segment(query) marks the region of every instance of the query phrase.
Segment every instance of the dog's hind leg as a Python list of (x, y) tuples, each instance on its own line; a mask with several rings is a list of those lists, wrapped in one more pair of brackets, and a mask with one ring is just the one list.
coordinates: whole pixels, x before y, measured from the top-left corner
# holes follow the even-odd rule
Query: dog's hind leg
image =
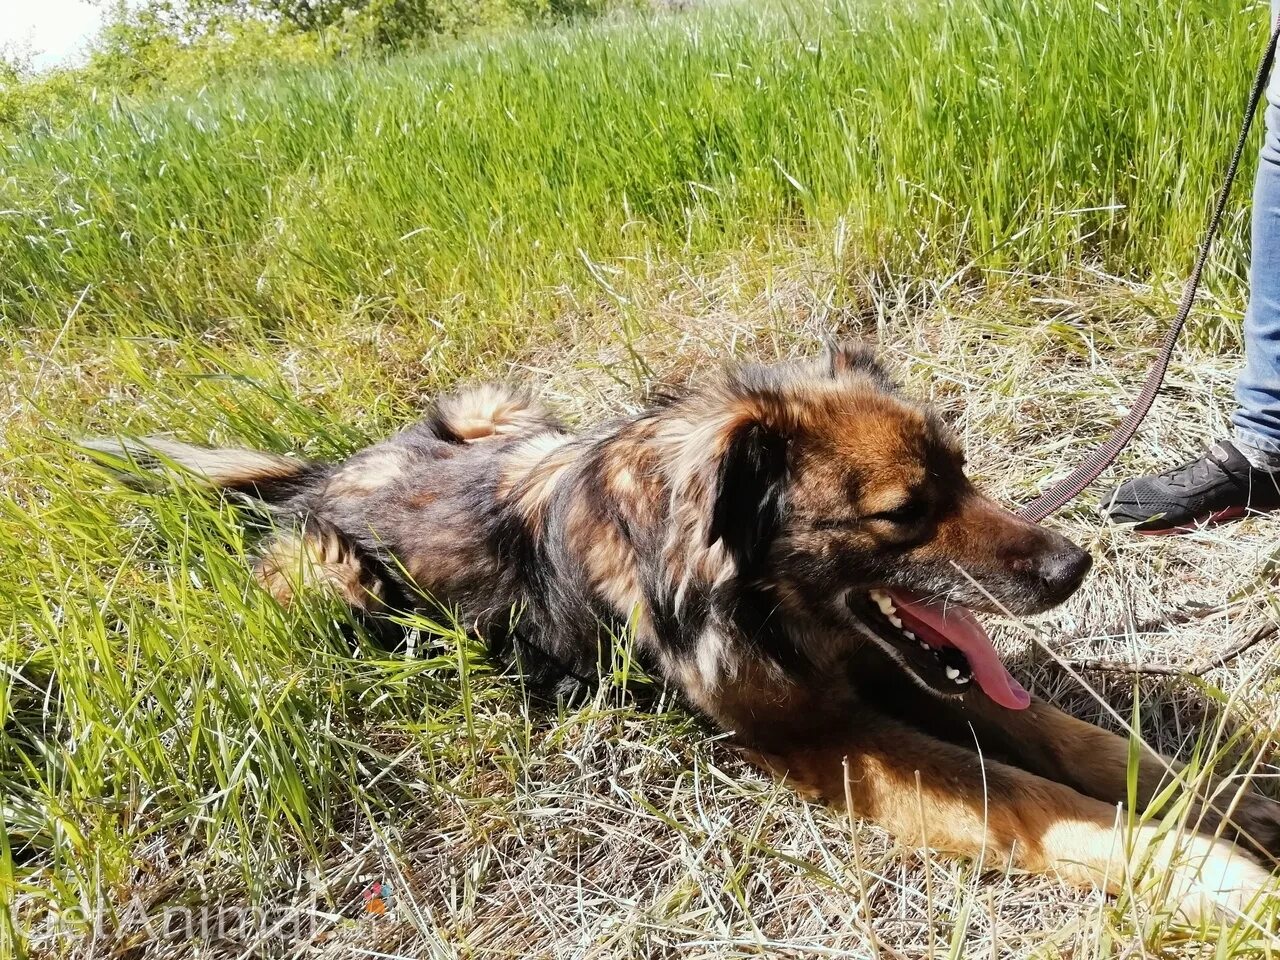
[(1243, 909), (1268, 886), (1269, 874), (1234, 844), (1202, 835), (1164, 831), (1151, 824), (1138, 824), (1127, 837), (1118, 807), (1081, 794), (1067, 786), (994, 761), (982, 762), (974, 752), (933, 738), (870, 711), (848, 718), (850, 734), (830, 745), (756, 755), (765, 765), (798, 787), (882, 824), (904, 842), (968, 856), (980, 856), (989, 868), (1002, 869), (1010, 864), (1036, 872), (1058, 874), (1073, 882), (1118, 891), (1146, 876), (1167, 882), (1170, 902), (1182, 916), (1193, 920), (1207, 912)]
[(351, 540), (331, 523), (316, 517), (307, 517), (297, 529), (282, 531), (267, 544), (254, 567), (255, 578), (281, 604), (287, 606), (301, 593), (317, 589), (329, 592), (360, 612), (374, 614), (385, 610), (388, 585)]

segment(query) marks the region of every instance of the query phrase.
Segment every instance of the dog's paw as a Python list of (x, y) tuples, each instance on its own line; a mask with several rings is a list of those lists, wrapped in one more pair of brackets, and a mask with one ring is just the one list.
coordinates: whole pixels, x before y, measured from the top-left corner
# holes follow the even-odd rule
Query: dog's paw
[(1168, 884), (1168, 904), (1177, 920), (1191, 924), (1197, 924), (1210, 919), (1227, 922), (1243, 914), (1249, 913), (1277, 895), (1276, 886), (1270, 872), (1246, 855), (1244, 851), (1230, 843), (1206, 841), (1198, 843), (1178, 857), (1166, 876)]

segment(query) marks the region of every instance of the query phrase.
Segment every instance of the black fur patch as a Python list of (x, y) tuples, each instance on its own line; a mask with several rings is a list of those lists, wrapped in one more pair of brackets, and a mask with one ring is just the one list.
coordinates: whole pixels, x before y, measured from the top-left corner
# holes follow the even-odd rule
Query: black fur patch
[(826, 350), (826, 357), (829, 375), (834, 378), (855, 374), (860, 374), (871, 377), (881, 387), (887, 391), (894, 392), (898, 391), (898, 386), (878, 359), (873, 348), (863, 343), (845, 340), (829, 343)]
[(290, 475), (276, 477), (262, 476), (238, 482), (226, 482), (222, 484), (222, 489), (261, 501), (270, 505), (282, 504), (314, 493), (332, 469), (328, 464), (301, 464), (298, 472)]
[[(489, 632), (493, 651), (508, 651), (534, 671), (536, 684), (561, 696), (588, 684), (588, 678), (598, 677), (603, 657), (609, 652), (608, 633), (619, 633), (626, 628), (593, 594), (580, 577), (566, 576), (564, 572), (577, 566), (577, 557), (564, 540), (561, 524), (553, 522), (541, 533), (534, 533), (518, 510), (499, 504), (490, 526), (489, 545), (501, 569), (511, 572), (523, 587), (523, 602), (513, 625)], [(560, 516), (574, 499), (590, 496), (571, 480), (553, 492), (544, 509), (553, 517)]]
[(437, 405), (428, 414), (420, 426), (436, 438), (447, 443), (463, 445), (466, 441), (449, 426), (448, 419)]
[(772, 660), (785, 671), (793, 675), (802, 673), (810, 663), (796, 646), (787, 632), (780, 610), (780, 602), (773, 591), (764, 586), (736, 579), (716, 588), (714, 606), (728, 613), (733, 629), (742, 640)]
[(788, 439), (757, 422), (751, 422), (736, 430), (719, 464), (714, 503), (708, 533), (708, 545), (721, 541), (736, 565), (739, 576), (749, 574), (763, 564), (785, 507)]

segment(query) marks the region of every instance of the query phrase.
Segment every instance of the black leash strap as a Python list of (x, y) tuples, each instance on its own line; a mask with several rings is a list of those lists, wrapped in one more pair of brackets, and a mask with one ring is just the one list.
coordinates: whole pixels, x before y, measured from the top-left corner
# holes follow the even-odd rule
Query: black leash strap
[(1260, 62), (1248, 100), (1242, 127), (1193, 269), (1185, 284), (1178, 311), (1166, 331), (1158, 352), (1140, 392), (1126, 416), (1105, 442), (1096, 448), (1066, 477), (1019, 510), (1019, 516), (1037, 524), (1072, 500), (1095, 480), (1112, 463), (1131, 440), (1148, 413), (1162, 385), (1179, 336), (1194, 304), (1201, 278), (1221, 223), (1257, 108), (1265, 92), (1280, 38), (1279, 19)]

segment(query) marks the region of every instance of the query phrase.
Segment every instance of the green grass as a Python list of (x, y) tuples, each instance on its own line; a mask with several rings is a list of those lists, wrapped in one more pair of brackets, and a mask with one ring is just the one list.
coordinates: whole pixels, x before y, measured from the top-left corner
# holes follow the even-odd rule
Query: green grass
[[(14, 143), (3, 160), (0, 309), (18, 321), (54, 326), (84, 291), (83, 321), (197, 332), (229, 320), (269, 331), (359, 313), (391, 321), (483, 326), (505, 342), (524, 339), (531, 319), (548, 324), (562, 305), (557, 290), (589, 294), (635, 277), (654, 259), (688, 262), (726, 250), (841, 232), (840, 258), (850, 265), (938, 274), (970, 266), (1064, 272), (1084, 260), (1126, 277), (1167, 279), (1180, 273), (1207, 211), (1206, 174), (1218, 171), (1259, 43), (1261, 8), (1248, 15), (1219, 0), (1170, 5), (1080, 0), (967, 0), (949, 5), (915, 0), (809, 6), (760, 14), (740, 5), (644, 23), (547, 31), (433, 57), (283, 74), (258, 84), (159, 105), (102, 106), (61, 130)], [(1239, 269), (1239, 217), (1228, 231), (1226, 262)]]
[[(0, 337), (6, 366), (0, 540), (0, 954), (161, 949), (131, 907), (253, 903), (342, 914), (311, 948), (445, 956), (551, 955), (585, 943), (602, 956), (867, 950), (844, 826), (752, 775), (679, 709), (634, 710), (616, 688), (580, 710), (537, 711), (456, 626), (424, 624), (412, 657), (379, 652), (320, 597), (285, 614), (251, 584), (243, 557), (253, 546), (236, 509), (179, 486), (160, 497), (121, 489), (77, 459), (66, 441), (79, 435), (156, 433), (337, 457), (407, 422), (435, 391), (465, 376), (534, 378), (572, 416), (593, 417), (634, 401), (654, 377), (680, 377), (732, 351), (766, 357), (800, 350), (832, 326), (877, 335), (912, 387), (942, 404), (963, 430), (978, 470), (1005, 496), (1021, 496), (1113, 419), (1174, 281), (1188, 268), (1238, 117), (1266, 18), (1261, 5), (1074, 0), (873, 1), (817, 7), (716, 6), (686, 14), (522, 33), (422, 57), (281, 72), (263, 82), (160, 103), (102, 103), (67, 125), (11, 140), (0, 149)], [(1181, 933), (1045, 883), (980, 882), (963, 866), (910, 861), (863, 833), (881, 941), (973, 949), (1099, 957), (1141, 943), (1178, 953)], [(1257, 582), (1278, 531), (1261, 523), (1234, 540), (1134, 547), (1099, 532), (1082, 507), (1065, 521), (1100, 556), (1096, 585), (1054, 625), (1080, 634), (1188, 599), (1218, 599)], [(1244, 207), (1235, 206), (1210, 281), (1215, 320), (1202, 322), (1131, 462), (1147, 464), (1221, 426), (1242, 291)], [(1145, 690), (1144, 731), (1172, 750), (1212, 708), (1167, 688)], [(358, 914), (361, 884), (381, 875), (406, 892), (395, 924), (370, 930)], [(1240, 925), (1214, 935), (1224, 957), (1266, 942)], [(1175, 653), (1216, 644), (1218, 625), (1174, 634)], [(1219, 677), (1225, 689), (1266, 698), (1265, 673)]]

